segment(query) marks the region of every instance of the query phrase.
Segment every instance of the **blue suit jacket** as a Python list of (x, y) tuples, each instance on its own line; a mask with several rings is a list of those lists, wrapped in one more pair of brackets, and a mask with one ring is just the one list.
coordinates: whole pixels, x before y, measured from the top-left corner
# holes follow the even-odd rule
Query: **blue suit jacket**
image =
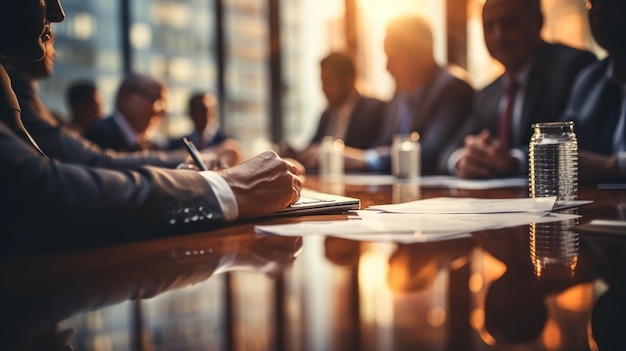
[[(511, 141), (512, 147), (520, 150), (526, 155), (528, 151), (528, 145), (532, 133), (531, 124), (539, 122), (554, 121), (558, 120), (565, 106), (572, 83), (577, 73), (596, 59), (592, 53), (576, 49), (560, 44), (550, 44), (543, 42), (540, 47), (537, 58), (531, 70), (524, 95), (524, 105), (522, 109), (522, 128), (513, 133)], [(498, 134), (499, 111), (498, 106), (505, 90), (502, 75), (477, 94), (472, 112), (466, 123), (454, 137), (454, 141), (442, 156), (439, 167), (442, 171), (446, 170), (447, 159), (454, 150), (464, 145), (464, 137), (468, 135), (474, 135), (487, 128), (493, 136)]]
[(609, 79), (607, 75), (610, 60), (606, 59), (590, 66), (579, 74), (574, 85), (567, 107), (561, 120), (573, 121), (579, 144), (579, 149), (597, 152), (606, 155), (611, 155), (615, 153), (613, 149), (613, 136), (620, 117), (619, 114), (622, 101), (622, 94), (620, 88), (615, 81)]

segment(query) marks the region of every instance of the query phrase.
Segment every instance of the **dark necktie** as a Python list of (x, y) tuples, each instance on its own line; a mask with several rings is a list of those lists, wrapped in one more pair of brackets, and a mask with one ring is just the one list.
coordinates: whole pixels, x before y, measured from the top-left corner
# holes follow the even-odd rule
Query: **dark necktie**
[(506, 88), (506, 104), (503, 112), (501, 116), (499, 122), (499, 133), (498, 137), (502, 146), (508, 149), (510, 146), (510, 133), (513, 114), (518, 87), (518, 83), (514, 81), (511, 81)]

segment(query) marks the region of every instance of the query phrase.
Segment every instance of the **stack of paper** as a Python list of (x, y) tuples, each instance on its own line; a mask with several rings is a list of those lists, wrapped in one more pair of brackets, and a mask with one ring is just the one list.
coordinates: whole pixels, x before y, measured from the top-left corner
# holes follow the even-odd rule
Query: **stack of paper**
[(357, 240), (411, 242), (435, 241), (468, 236), (470, 232), (503, 228), (536, 223), (552, 222), (573, 219), (581, 216), (551, 213), (556, 197), (516, 199), (489, 199), (440, 197), (403, 203), (373, 206), (365, 210), (355, 211), (354, 219), (334, 221), (316, 221), (279, 225), (262, 225), (254, 227), (257, 233), (291, 236), (322, 235), (339, 237)]

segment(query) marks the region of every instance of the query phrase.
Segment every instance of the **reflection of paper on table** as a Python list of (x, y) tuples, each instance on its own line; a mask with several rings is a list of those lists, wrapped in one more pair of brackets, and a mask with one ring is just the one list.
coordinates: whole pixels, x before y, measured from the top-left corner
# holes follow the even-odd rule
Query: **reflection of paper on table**
[(437, 241), (467, 236), (467, 233), (475, 231), (496, 229), (536, 223), (541, 223), (559, 221), (581, 217), (577, 215), (538, 213), (516, 213), (476, 214), (404, 214), (367, 211), (358, 211), (361, 220), (325, 221), (315, 221), (292, 224), (255, 226), (255, 231), (259, 233), (289, 236), (324, 235), (359, 240), (375, 241), (414, 242)]
[(397, 179), (390, 175), (362, 174), (345, 174), (343, 183), (357, 185), (387, 185), (396, 184), (413, 183), (425, 188), (430, 187), (441, 187), (459, 189), (478, 190), (511, 187), (528, 187), (528, 178), (525, 177), (485, 179), (474, 180), (466, 179), (462, 179), (455, 176), (422, 176), (417, 179), (407, 180)]
[(442, 187), (472, 190), (479, 190), (500, 188), (513, 187), (528, 187), (528, 178), (524, 177), (484, 179), (462, 179), (455, 176), (422, 176), (419, 181), (421, 187)]
[(484, 213), (500, 213), (523, 212), (551, 212), (557, 197), (526, 198), (504, 199), (490, 199), (468, 198), (446, 197), (438, 197), (396, 204), (391, 204), (372, 206), (368, 207), (368, 210), (374, 210), (397, 213), (446, 213), (450, 214), (461, 213), (473, 214)]

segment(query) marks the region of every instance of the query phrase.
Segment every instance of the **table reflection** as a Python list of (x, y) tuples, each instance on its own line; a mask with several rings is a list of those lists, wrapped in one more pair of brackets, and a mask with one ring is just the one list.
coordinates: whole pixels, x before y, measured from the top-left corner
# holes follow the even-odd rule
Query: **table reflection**
[[(57, 343), (63, 344), (72, 333), (66, 330), (58, 331), (58, 322), (79, 312), (102, 308), (127, 301), (136, 301), (153, 298), (166, 292), (204, 282), (211, 277), (222, 273), (242, 271), (260, 273), (271, 278), (278, 277), (287, 268), (291, 266), (301, 248), (302, 240), (298, 237), (291, 238), (248, 235), (205, 237), (179, 242), (168, 240), (151, 245), (138, 244), (122, 247), (113, 247), (85, 252), (59, 254), (32, 258), (14, 259), (2, 262), (1, 271), (3, 279), (0, 292), (2, 339), (9, 349), (27, 350), (38, 344), (49, 345), (53, 339)], [(187, 307), (194, 310), (199, 307), (191, 299), (184, 299), (185, 305), (169, 305), (180, 315)], [(141, 331), (136, 331), (130, 344), (141, 345)], [(62, 349), (62, 344), (51, 349)], [(94, 341), (95, 346), (103, 341)]]
[[(595, 202), (568, 212), (582, 215), (576, 220), (473, 232), (458, 239), (404, 244), (391, 241), (351, 240), (329, 236), (281, 237), (254, 235), (254, 224), (294, 223), (305, 220), (347, 220), (348, 215), (333, 215), (273, 218), (229, 224), (219, 229), (196, 234), (4, 260), (0, 262), (0, 296), (3, 349), (62, 349), (70, 343), (80, 350), (350, 350), (602, 350), (625, 349), (623, 333), (626, 311), (621, 302), (625, 296), (626, 239), (577, 231), (576, 226), (597, 219), (622, 219), (626, 192), (582, 187), (578, 196)], [(483, 191), (421, 188), (412, 184), (367, 185), (342, 184), (334, 189), (346, 195), (360, 198), (364, 206), (440, 196), (507, 198), (527, 196), (527, 190), (518, 188)], [(311, 177), (306, 182), (314, 191), (330, 185)]]

